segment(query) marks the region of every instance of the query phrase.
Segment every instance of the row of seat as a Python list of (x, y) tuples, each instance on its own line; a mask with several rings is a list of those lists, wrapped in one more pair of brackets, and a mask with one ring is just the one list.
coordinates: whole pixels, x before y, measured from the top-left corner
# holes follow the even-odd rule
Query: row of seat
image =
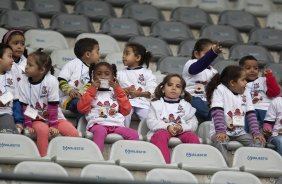
[(179, 169), (186, 170), (195, 174), (200, 174), (207, 175), (212, 174), (218, 171), (226, 170), (241, 171), (248, 172), (260, 177), (278, 177), (282, 175), (282, 158), (278, 153), (271, 149), (251, 147), (243, 147), (239, 148), (235, 151), (232, 166), (228, 167), (222, 155), (217, 149), (210, 145), (204, 144), (178, 144), (172, 151), (171, 164), (166, 164), (164, 159), (159, 149), (154, 145), (145, 141), (140, 141), (120, 140), (113, 143), (110, 152), (109, 159), (105, 160), (97, 145), (93, 141), (84, 138), (64, 137), (55, 137), (50, 141), (46, 157), (41, 158), (34, 142), (29, 138), (23, 135), (4, 134), (0, 134), (1, 141), (0, 152), (0, 164), (16, 164), (23, 161), (39, 161), (48, 162), (52, 161), (66, 167), (83, 167), (89, 164), (95, 164), (118, 165), (126, 168), (132, 171), (146, 171), (157, 168)]
[[(126, 168), (116, 165), (93, 164), (89, 164), (82, 168), (80, 175), (80, 178), (90, 181), (126, 181), (124, 182), (134, 181), (134, 176)], [(48, 162), (24, 161), (16, 165), (13, 172), (15, 174), (23, 174), (36, 176), (36, 175), (56, 177), (56, 176), (60, 176), (64, 179), (63, 177), (67, 177), (68, 175), (67, 171), (60, 165), (56, 163)], [(157, 168), (153, 169), (146, 173), (145, 181), (149, 182), (176, 183), (182, 183), (199, 184), (198, 179), (191, 172), (183, 170), (175, 169), (167, 169)], [(257, 184), (261, 184), (259, 178), (252, 174), (246, 172), (230, 171), (219, 171), (212, 175), (210, 180), (210, 184), (229, 183), (233, 182), (238, 184), (253, 183)]]

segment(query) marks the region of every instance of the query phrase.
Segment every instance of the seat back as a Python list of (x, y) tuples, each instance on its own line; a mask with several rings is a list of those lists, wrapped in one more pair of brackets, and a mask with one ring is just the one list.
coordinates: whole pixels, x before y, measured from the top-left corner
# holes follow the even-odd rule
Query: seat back
[(167, 57), (161, 58), (158, 63), (157, 70), (161, 71), (161, 73), (177, 73), (181, 75), (182, 75), (183, 70), (185, 63), (186, 65), (187, 59), (186, 57), (169, 56)]
[(118, 67), (117, 68), (118, 71), (124, 69), (125, 67), (123, 63), (123, 58), (122, 60), (123, 54), (122, 52), (114, 52), (112, 53), (107, 54), (105, 58), (104, 59), (105, 61), (109, 63), (114, 64)]
[(245, 11), (250, 13), (256, 16), (266, 16), (273, 11), (274, 8), (273, 5), (272, 1), (258, 0), (255, 1), (251, 0), (244, 0), (242, 4), (243, 8)]
[(261, 182), (259, 178), (258, 178), (254, 175), (246, 172), (230, 171), (219, 171), (212, 175), (211, 179), (210, 184), (220, 184), (229, 183), (244, 184), (248, 183), (249, 184), (261, 184)]
[(278, 30), (282, 30), (282, 25), (281, 21), (282, 17), (282, 13), (280, 12), (270, 12), (272, 13), (268, 14), (266, 21), (266, 27), (273, 28)]
[(196, 41), (197, 40), (193, 40), (187, 39), (189, 40), (185, 40), (180, 43), (178, 50), (178, 54), (177, 54), (178, 56), (187, 57), (192, 57), (192, 52), (193, 52)]
[(16, 1), (17, 0), (3, 0), (5, 1), (0, 1), (0, 11), (3, 9), (9, 9), (18, 10), (19, 9), (17, 4)]
[(174, 1), (168, 0), (163, 0), (159, 1), (153, 0), (147, 0), (145, 1), (161, 9), (166, 10), (170, 10), (180, 7), (196, 7), (198, 4), (198, 0), (172, 0)]
[(210, 13), (218, 13), (222, 11), (223, 10), (229, 9), (229, 5), (228, 1), (222, 0), (211, 0), (213, 1), (200, 0), (198, 3), (198, 7), (201, 9)]
[(216, 61), (216, 63), (212, 66), (219, 72), (217, 73), (221, 73), (227, 66), (232, 65), (238, 65), (238, 62), (236, 62), (232, 60), (223, 60), (225, 59)]

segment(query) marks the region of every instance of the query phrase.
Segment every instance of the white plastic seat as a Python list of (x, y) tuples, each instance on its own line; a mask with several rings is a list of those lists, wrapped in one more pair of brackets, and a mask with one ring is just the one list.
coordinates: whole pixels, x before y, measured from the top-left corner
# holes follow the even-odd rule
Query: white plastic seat
[(224, 69), (226, 67), (230, 65), (238, 65), (239, 63), (240, 62), (236, 62), (232, 60), (227, 60), (221, 59), (223, 60), (218, 60), (213, 64), (213, 68), (214, 68), (219, 72), (217, 73), (221, 73)]
[(162, 154), (160, 150), (154, 145), (148, 142), (143, 141), (121, 140), (120, 140), (114, 143), (113, 143), (110, 154), (109, 159), (109, 160), (113, 160), (117, 163), (116, 164), (124, 167), (130, 170), (138, 170), (140, 171), (145, 170), (149, 170), (155, 168), (177, 168), (177, 164), (166, 164)]
[(104, 181), (108, 180), (113, 181), (117, 181), (121, 180), (128, 181), (133, 181), (134, 179), (133, 175), (126, 169), (123, 167), (115, 165), (109, 165), (93, 164), (89, 164), (83, 168), (81, 172), (80, 177), (87, 178), (95, 179), (99, 181), (100, 180)]
[(238, 149), (235, 152), (233, 160), (232, 168), (238, 168), (242, 171), (248, 172), (260, 177), (277, 177), (282, 176), (282, 157), (275, 151), (271, 149), (266, 148), (248, 147), (242, 147)]
[(228, 183), (245, 184), (261, 184), (261, 181), (254, 175), (246, 172), (230, 171), (220, 171), (213, 174), (213, 176), (211, 178), (210, 184), (224, 184)]
[(198, 4), (198, 0), (172, 0), (174, 1), (170, 0), (157, 0), (159, 1), (153, 0), (143, 0), (147, 3), (149, 3), (161, 9), (167, 10), (171, 10), (178, 7), (196, 7)]
[(82, 33), (76, 37), (76, 41), (77, 41), (82, 38), (93, 38), (97, 40), (99, 44), (99, 52), (101, 53), (101, 57), (105, 57), (108, 54), (115, 52), (121, 52), (121, 50), (118, 43), (116, 39), (108, 35), (104, 34), (86, 33)]
[(123, 58), (122, 60), (123, 54), (122, 52), (114, 52), (112, 53), (107, 54), (107, 56), (103, 59), (107, 62), (111, 64), (115, 64), (117, 67), (117, 69), (118, 71), (124, 69), (125, 67), (123, 63)]
[(221, 153), (214, 147), (210, 145), (202, 144), (178, 144), (174, 149), (172, 153), (171, 162), (171, 163), (175, 163), (178, 164), (181, 169), (187, 170), (193, 173), (206, 174), (210, 174), (223, 170), (230, 170), (230, 169), (227, 165)]
[(47, 156), (57, 163), (64, 166), (75, 167), (82, 167), (88, 164), (95, 163), (99, 163), (103, 164), (110, 163), (110, 162), (105, 161), (101, 152), (97, 145), (92, 141), (88, 139), (75, 137), (65, 137), (61, 136), (63, 137), (56, 137), (50, 141), (47, 153)]
[(273, 11), (274, 8), (273, 5), (272, 1), (258, 0), (245, 0), (238, 6), (242, 6), (243, 10), (247, 11), (247, 12), (251, 13), (256, 16), (266, 16)]
[(25, 43), (27, 48), (30, 48), (35, 51), (36, 50), (40, 48), (43, 48), (45, 52), (52, 52), (53, 50), (64, 49), (68, 49), (69, 47), (67, 42), (64, 36), (60, 33), (55, 31), (49, 30), (48, 30), (33, 29), (29, 30), (24, 33), (25, 39)]
[(23, 135), (13, 134), (5, 134), (1, 133), (0, 136), (1, 143), (0, 146), (0, 163), (3, 164), (16, 164), (22, 161), (47, 161), (51, 159), (46, 158), (42, 158), (40, 155), (36, 145), (31, 139)]
[(270, 12), (272, 13), (268, 14), (266, 21), (266, 27), (268, 27), (273, 28), (278, 30), (282, 30), (282, 21), (281, 23), (282, 17), (282, 13), (280, 12)]
[(174, 169), (166, 169), (156, 168), (158, 169), (153, 169), (148, 172), (145, 180), (148, 182), (153, 182), (172, 183), (183, 183), (198, 184), (198, 180), (193, 174), (189, 172), (184, 170)]
[(0, 35), (1, 41), (2, 39), (5, 34), (6, 32), (7, 34), (8, 30), (4, 28), (0, 27)]
[(227, 10), (229, 8), (229, 4), (228, 1), (222, 0), (199, 0), (198, 2), (198, 6), (199, 8), (204, 10), (210, 13), (218, 13), (224, 10)]

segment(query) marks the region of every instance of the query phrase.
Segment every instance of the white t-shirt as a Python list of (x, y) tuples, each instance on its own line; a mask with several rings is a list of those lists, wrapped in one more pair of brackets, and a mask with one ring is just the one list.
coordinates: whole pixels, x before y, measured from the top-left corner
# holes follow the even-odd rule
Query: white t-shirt
[(91, 109), (85, 116), (88, 123), (87, 125), (87, 129), (91, 128), (95, 123), (100, 124), (106, 126), (120, 126), (124, 127), (124, 121), (125, 119), (123, 115), (118, 111), (119, 109), (119, 105), (113, 91), (97, 91), (96, 95), (92, 102)]
[[(26, 76), (22, 78), (22, 79), (19, 83), (19, 101), (23, 103), (29, 105), (35, 109), (38, 110), (39, 115), (48, 120), (47, 111), (48, 106), (48, 102), (59, 102), (59, 89), (58, 80), (52, 75), (48, 73), (43, 79), (42, 81), (36, 84), (31, 84), (27, 77)], [(65, 119), (65, 118), (60, 108), (58, 106), (58, 119)]]
[(210, 65), (210, 69), (206, 69), (199, 73), (195, 75), (191, 75), (188, 71), (190, 67), (193, 63), (197, 62), (197, 59), (190, 59), (192, 60), (188, 60), (184, 67), (182, 75), (184, 79), (186, 82), (186, 86), (185, 90), (189, 92), (192, 96), (199, 97), (203, 100), (206, 101), (206, 93), (205, 89), (207, 84), (216, 73), (219, 73), (211, 66)]
[[(79, 59), (77, 58), (74, 59), (66, 63), (60, 72), (58, 77), (61, 78), (62, 78), (69, 82), (67, 83), (75, 89), (81, 89), (86, 84), (90, 81), (89, 72), (89, 67)], [(64, 94), (60, 89), (60, 103), (63, 108), (64, 101), (65, 102), (69, 97), (69, 95)]]
[(279, 130), (282, 129), (282, 97), (276, 97), (271, 103), (268, 109), (266, 114), (265, 121), (273, 121), (275, 122), (274, 126), (272, 130), (272, 135), (273, 137), (278, 135)]
[(23, 76), (25, 72), (25, 68), (27, 63), (27, 58), (24, 58), (26, 57), (22, 55), (18, 63), (14, 62), (12, 66), (12, 69), (11, 70), (17, 81), (18, 82), (20, 81)]
[[(247, 91), (247, 90), (242, 94), (240, 94), (236, 95), (225, 86), (221, 84), (217, 86), (217, 87), (214, 91), (212, 96), (211, 103), (211, 108), (220, 107), (218, 108), (223, 108), (224, 112), (225, 126), (226, 130), (226, 134), (230, 136), (239, 136), (245, 134), (244, 126), (240, 126), (236, 127), (233, 131), (228, 131), (227, 128), (227, 124), (233, 121), (234, 124), (234, 120), (235, 116), (243, 118), (243, 120), (245, 120), (245, 116), (248, 111), (250, 111), (254, 110), (254, 109), (250, 95)], [(215, 133), (214, 123), (211, 123), (210, 134), (211, 136), (215, 134), (216, 132)]]
[[(13, 95), (14, 99), (18, 99), (18, 92), (16, 86), (17, 83), (15, 78), (10, 71), (9, 71), (4, 74), (1, 74), (0, 77), (0, 96), (4, 95), (8, 92), (9, 92)], [(6, 103), (4, 107), (0, 107), (0, 114), (8, 114), (12, 115), (13, 113), (12, 106), (13, 108), (13, 100), (11, 101)]]
[[(136, 89), (143, 92), (147, 91), (151, 93), (151, 96), (154, 95), (155, 88), (157, 87), (156, 78), (152, 71), (146, 68), (143, 68), (139, 69), (134, 69), (130, 70), (126, 69), (118, 71), (117, 76), (117, 78), (121, 87), (124, 88), (134, 85), (135, 89)], [(129, 99), (132, 106), (147, 109), (149, 109), (150, 103), (150, 99), (142, 97), (137, 97), (135, 98), (131, 98)]]
[(169, 125), (173, 125), (176, 123), (180, 123), (183, 129), (183, 131), (191, 131), (195, 132), (197, 128), (198, 124), (197, 118), (195, 116), (196, 109), (192, 107), (190, 103), (189, 103), (183, 99), (176, 103), (174, 103), (166, 102), (162, 97), (160, 100), (154, 101), (151, 102), (151, 106), (147, 118), (147, 125), (150, 130), (148, 133), (149, 137), (153, 135), (155, 131), (162, 129), (166, 130)]
[(255, 109), (267, 110), (271, 102), (271, 99), (268, 98), (266, 94), (267, 90), (266, 79), (265, 77), (260, 77), (255, 80), (255, 81), (247, 83), (247, 90), (250, 92), (252, 99), (253, 104)]

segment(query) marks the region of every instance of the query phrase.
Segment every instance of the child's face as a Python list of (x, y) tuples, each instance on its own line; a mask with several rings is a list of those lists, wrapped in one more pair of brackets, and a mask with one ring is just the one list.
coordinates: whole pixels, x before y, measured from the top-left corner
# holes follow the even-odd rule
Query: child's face
[(8, 43), (8, 45), (12, 47), (13, 53), (13, 57), (17, 59), (18, 58), (19, 58), (23, 55), (25, 47), (25, 40), (23, 36), (21, 35), (13, 35)]
[(98, 68), (97, 68), (93, 76), (93, 80), (97, 80), (104, 79), (111, 81), (113, 80), (113, 76), (112, 72), (107, 66), (103, 65), (102, 65)]
[(246, 86), (247, 83), (246, 79), (246, 75), (245, 71), (242, 71), (240, 77), (237, 81), (231, 81), (230, 84), (230, 90), (235, 93), (242, 94), (244, 93)]
[(165, 97), (175, 99), (175, 98), (179, 98), (182, 92), (182, 88), (183, 88), (181, 81), (178, 77), (172, 77), (165, 85), (163, 89), (163, 90)]
[(256, 60), (246, 60), (244, 65), (243, 67), (246, 73), (246, 79), (249, 80), (254, 80), (258, 78), (258, 76), (259, 70), (258, 65)]
[(123, 56), (123, 62), (125, 66), (131, 67), (135, 67), (139, 66), (139, 64), (141, 57), (140, 55), (135, 55), (135, 53), (134, 53), (132, 48), (131, 47), (127, 47), (124, 49)]
[(91, 52), (87, 51), (85, 54), (85, 62), (90, 65), (90, 64), (94, 63), (97, 64), (99, 62), (100, 58), (99, 45), (95, 45), (93, 50)]
[(28, 77), (35, 78), (35, 77), (38, 78), (36, 77), (41, 76), (42, 72), (42, 69), (40, 69), (33, 56), (28, 56), (26, 68), (25, 66), (25, 72)]
[(3, 71), (2, 72), (10, 71), (12, 67), (13, 63), (13, 59), (12, 55), (13, 53), (11, 49), (10, 48), (6, 48), (4, 51), (2, 58), (0, 58), (0, 64)]
[(195, 51), (194, 53), (194, 57), (195, 55), (196, 59), (200, 59), (201, 58), (212, 48), (212, 44), (210, 44), (206, 45), (206, 47), (201, 51)]

